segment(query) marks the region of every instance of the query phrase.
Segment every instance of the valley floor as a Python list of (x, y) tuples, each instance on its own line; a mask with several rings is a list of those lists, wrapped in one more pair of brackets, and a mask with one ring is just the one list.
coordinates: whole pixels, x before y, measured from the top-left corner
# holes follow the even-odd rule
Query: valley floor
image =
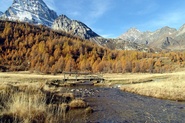
[[(0, 72), (0, 122), (18, 119), (23, 122), (39, 120), (37, 118), (43, 117), (43, 121), (48, 120), (52, 122), (80, 122), (94, 121), (101, 122), (111, 122), (115, 121), (120, 122), (174, 122), (184, 122), (184, 116), (185, 108), (184, 103), (181, 103), (169, 100), (185, 101), (185, 95), (184, 91), (185, 85), (185, 71), (160, 74), (135, 73), (117, 74), (104, 74), (103, 77), (106, 80), (102, 83), (96, 83), (97, 86), (106, 86), (111, 88), (97, 87), (90, 86), (88, 87), (62, 87), (54, 85), (54, 80), (60, 80), (64, 79), (64, 74), (54, 75), (48, 75), (32, 73), (26, 71), (22, 72)], [(60, 97), (67, 96), (74, 100), (68, 103), (61, 102), (57, 105), (53, 102), (56, 96)], [(72, 102), (75, 102), (75, 106), (83, 109), (78, 110), (74, 110)], [(47, 97), (44, 92), (54, 94), (50, 97)], [(75, 76), (66, 76), (66, 78), (75, 78)], [(45, 104), (49, 98), (50, 102), (48, 105)], [(166, 100), (155, 99), (155, 98), (168, 99)], [(154, 98), (149, 98), (144, 96), (156, 97)], [(25, 112), (29, 112), (29, 114), (25, 116)], [(88, 112), (93, 113), (91, 116)], [(69, 107), (70, 111), (67, 111)]]
[[(156, 97), (157, 98), (173, 100), (184, 101), (185, 99), (185, 95), (184, 91), (185, 85), (185, 71), (181, 71), (179, 72), (168, 73), (158, 74), (136, 73), (116, 74), (104, 74), (103, 76), (105, 80), (106, 81), (102, 84), (109, 87), (119, 87), (121, 90), (146, 96)], [(64, 78), (63, 74), (57, 75), (46, 75), (38, 74), (27, 72), (8, 72), (2, 73), (1, 71), (0, 76), (0, 85), (7, 84), (14, 84), (19, 85), (23, 84), (26, 85), (39, 83), (37, 85), (44, 83), (49, 80), (61, 80)]]

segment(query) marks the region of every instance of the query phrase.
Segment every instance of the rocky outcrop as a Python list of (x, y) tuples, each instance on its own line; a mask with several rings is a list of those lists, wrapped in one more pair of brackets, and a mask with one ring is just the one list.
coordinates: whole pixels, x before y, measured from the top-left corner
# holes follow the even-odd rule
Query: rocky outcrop
[(14, 0), (13, 3), (8, 9), (2, 16), (1, 19), (17, 20), (24, 22), (27, 22), (35, 24), (42, 24), (47, 26), (51, 26), (51, 25), (56, 18), (58, 17), (56, 13), (52, 10), (49, 9), (47, 5), (42, 1), (44, 0)]

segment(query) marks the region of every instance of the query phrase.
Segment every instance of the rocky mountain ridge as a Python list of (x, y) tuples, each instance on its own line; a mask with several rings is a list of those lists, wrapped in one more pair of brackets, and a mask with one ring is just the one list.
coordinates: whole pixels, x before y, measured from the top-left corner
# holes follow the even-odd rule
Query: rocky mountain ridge
[(91, 40), (97, 43), (97, 44), (101, 44), (100, 40), (98, 40), (103, 38), (96, 33), (90, 28), (88, 26), (81, 22), (76, 20), (72, 20), (65, 15), (61, 15), (53, 22), (52, 27), (52, 29), (57, 30), (61, 30), (69, 33), (73, 35), (78, 36), (84, 39)]
[(86, 39), (96, 43), (100, 46), (102, 46), (107, 47), (111, 49), (126, 50), (135, 50), (146, 51), (150, 49), (147, 46), (141, 45), (136, 44), (138, 43), (125, 41), (118, 39), (107, 39), (102, 37), (96, 33), (90, 28), (88, 26), (81, 22), (76, 20), (72, 20), (65, 15), (60, 15), (54, 22), (51, 29), (64, 31), (71, 34), (83, 38), (81, 39)]

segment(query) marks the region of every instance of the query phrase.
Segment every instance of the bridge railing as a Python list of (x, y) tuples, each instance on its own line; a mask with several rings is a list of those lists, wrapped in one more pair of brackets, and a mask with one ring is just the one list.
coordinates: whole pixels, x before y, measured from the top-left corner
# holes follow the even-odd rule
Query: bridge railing
[(64, 76), (63, 80), (66, 81), (78, 81), (83, 80), (81, 81), (85, 80), (84, 81), (86, 80), (93, 81), (93, 80), (98, 81), (104, 81), (103, 75), (99, 74), (93, 74), (90, 72), (78, 72), (74, 71), (76, 72), (63, 72)]

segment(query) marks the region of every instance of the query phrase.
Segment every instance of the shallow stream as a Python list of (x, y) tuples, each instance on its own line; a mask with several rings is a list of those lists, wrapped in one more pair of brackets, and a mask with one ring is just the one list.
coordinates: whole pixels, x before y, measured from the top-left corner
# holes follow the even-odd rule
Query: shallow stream
[(77, 122), (98, 123), (185, 123), (185, 103), (183, 102), (178, 102), (166, 100), (164, 100), (148, 97), (138, 95), (130, 93), (124, 92), (116, 88), (107, 88), (95, 87), (91, 86), (89, 87), (80, 87), (68, 88), (68, 91), (75, 92), (76, 96), (84, 98), (88, 103), (94, 109), (94, 113), (86, 116), (85, 118), (83, 117), (78, 117), (73, 120), (73, 122)]

